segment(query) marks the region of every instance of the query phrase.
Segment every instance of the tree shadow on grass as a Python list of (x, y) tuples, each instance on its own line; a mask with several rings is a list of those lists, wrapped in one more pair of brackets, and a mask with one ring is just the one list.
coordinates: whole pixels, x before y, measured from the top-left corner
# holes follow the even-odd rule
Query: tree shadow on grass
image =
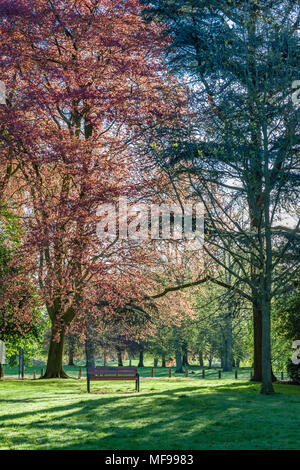
[[(255, 422), (268, 403), (268, 409), (272, 408), (273, 415), (277, 413), (281, 398), (274, 401), (277, 406), (274, 410), (270, 400), (257, 394), (257, 385), (245, 383), (227, 385), (221, 384), (215, 388), (202, 385), (179, 387), (167, 390), (147, 391), (129, 394), (118, 394), (108, 397), (102, 394), (101, 398), (89, 395), (83, 400), (79, 394), (76, 403), (41, 408), (36, 412), (36, 419), (31, 410), (2, 416), (0, 422), (5, 432), (6, 420), (14, 421), (14, 428), (22, 434), (22, 429), (30, 427), (30, 435), (28, 443), (34, 442), (34, 436), (63, 436), (55, 442), (55, 437), (38, 444), (39, 449), (73, 449), (182, 449), (205, 448), (204, 445), (212, 445), (216, 441), (222, 441), (225, 449), (230, 439), (236, 443), (242, 428), (250, 427), (252, 422), (257, 433)], [(17, 421), (27, 417), (34, 417), (30, 422), (24, 423)], [(62, 396), (59, 389), (57, 399)], [(43, 414), (47, 414), (49, 419), (43, 418)], [(15, 403), (23, 401), (12, 399)], [(17, 442), (17, 436), (11, 440)], [(261, 434), (265, 433), (262, 427)], [(44, 400), (45, 395), (39, 399)]]

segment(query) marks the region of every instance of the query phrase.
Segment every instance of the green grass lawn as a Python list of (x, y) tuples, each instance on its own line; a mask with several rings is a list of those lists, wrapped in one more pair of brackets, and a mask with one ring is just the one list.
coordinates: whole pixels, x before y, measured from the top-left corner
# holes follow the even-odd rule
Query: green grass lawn
[(137, 449), (165, 450), (220, 449), (300, 449), (300, 387), (286, 385), (275, 385), (277, 394), (273, 396), (262, 396), (258, 392), (261, 385), (240, 380), (229, 379), (215, 380), (183, 380), (178, 378), (173, 380), (164, 379), (156, 380), (141, 380), (141, 393), (134, 392), (134, 382), (92, 382), (92, 394), (86, 394), (86, 381), (73, 379), (24, 381), (12, 380), (0, 381), (0, 449), (99, 449), (108, 450)]

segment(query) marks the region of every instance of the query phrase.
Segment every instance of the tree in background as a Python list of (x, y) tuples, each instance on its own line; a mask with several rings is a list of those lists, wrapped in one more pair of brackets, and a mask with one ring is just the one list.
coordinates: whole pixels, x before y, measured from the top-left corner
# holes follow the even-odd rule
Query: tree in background
[[(273, 393), (271, 364), (270, 323), (271, 302), (280, 283), (287, 282), (299, 268), (298, 263), (290, 270), (277, 274), (276, 268), (289, 248), (297, 242), (296, 235), (299, 229), (299, 217), (295, 218), (291, 229), (277, 225), (283, 210), (292, 212), (299, 196), (299, 110), (292, 101), (292, 82), (298, 78), (299, 56), (299, 5), (293, 1), (276, 1), (250, 0), (246, 2), (240, 0), (184, 1), (156, 0), (141, 2), (150, 6), (145, 18), (164, 23), (174, 40), (169, 49), (170, 65), (175, 73), (189, 81), (191, 93), (191, 109), (196, 115), (184, 132), (181, 127), (176, 134), (168, 134), (167, 126), (156, 131), (164, 135), (165, 149), (154, 154), (160, 166), (170, 173), (170, 168), (175, 168), (172, 174), (174, 183), (178, 174), (185, 174), (195, 192), (206, 207), (207, 221), (212, 234), (205, 251), (231, 274), (234, 284), (239, 284), (241, 295), (252, 304), (254, 328), (254, 380), (262, 381), (262, 394)], [(230, 253), (235, 262), (231, 269), (209, 249), (212, 244)], [(229, 210), (233, 207), (244, 212), (244, 217), (231, 219)], [(281, 250), (275, 249), (279, 243), (283, 246)]]
[[(2, 201), (3, 205), (0, 208), (0, 339), (5, 342), (6, 350), (6, 355), (10, 365), (14, 365), (19, 347), (26, 345), (25, 352), (25, 357), (26, 361), (30, 361), (33, 356), (39, 349), (39, 344), (41, 341), (45, 326), (45, 321), (36, 289), (29, 276), (24, 265), (24, 261), (19, 254), (21, 235), (18, 220), (6, 207)], [(0, 377), (4, 375), (1, 364)]]
[(144, 183), (136, 173), (137, 161), (131, 146), (132, 139), (140, 139), (138, 119), (149, 124), (174, 112), (172, 103), (166, 108), (162, 91), (168, 85), (161, 53), (164, 43), (161, 39), (159, 27), (145, 25), (140, 16), (141, 9), (136, 0), (88, 1), (79, 4), (73, 0), (33, 1), (19, 3), (1, 2), (1, 36), (7, 39), (1, 42), (2, 77), (9, 92), (6, 107), (1, 107), (1, 134), (5, 145), (0, 146), (1, 162), (14, 184), (10, 186), (5, 178), (6, 199), (13, 197), (17, 203), (23, 226), (22, 248), (28, 269), (34, 274), (39, 292), (51, 321), (52, 333), (45, 378), (66, 377), (62, 365), (65, 330), (88, 303), (95, 312), (101, 313), (96, 306), (98, 298), (105, 298), (112, 312), (124, 304), (134, 296), (138, 297), (138, 284), (144, 285), (147, 281), (139, 271), (138, 266), (147, 263), (147, 254), (136, 245), (120, 241), (118, 237), (100, 242), (96, 234), (97, 209), (100, 204), (114, 203), (121, 194), (135, 200)]

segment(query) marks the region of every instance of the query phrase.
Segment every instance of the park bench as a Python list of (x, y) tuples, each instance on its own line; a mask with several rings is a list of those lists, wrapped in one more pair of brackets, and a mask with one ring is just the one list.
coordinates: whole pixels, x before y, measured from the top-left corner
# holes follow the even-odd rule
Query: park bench
[(95, 368), (87, 368), (87, 392), (90, 393), (90, 382), (98, 380), (135, 380), (136, 384), (136, 389), (139, 393), (139, 376), (138, 369), (133, 367), (97, 367)]

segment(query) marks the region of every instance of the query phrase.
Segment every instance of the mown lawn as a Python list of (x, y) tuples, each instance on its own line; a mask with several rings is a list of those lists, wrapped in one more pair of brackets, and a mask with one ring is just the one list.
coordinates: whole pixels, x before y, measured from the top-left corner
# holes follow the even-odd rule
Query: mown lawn
[(134, 391), (134, 382), (92, 382), (92, 394), (86, 394), (86, 380), (64, 379), (56, 380), (17, 381), (17, 380), (0, 381), (0, 449), (99, 449), (108, 450), (137, 449), (165, 450), (218, 449), (300, 449), (300, 387), (280, 385), (275, 386), (277, 393), (273, 396), (263, 396), (258, 393), (259, 385), (244, 381), (224, 380), (141, 380), (141, 390), (139, 394)]

